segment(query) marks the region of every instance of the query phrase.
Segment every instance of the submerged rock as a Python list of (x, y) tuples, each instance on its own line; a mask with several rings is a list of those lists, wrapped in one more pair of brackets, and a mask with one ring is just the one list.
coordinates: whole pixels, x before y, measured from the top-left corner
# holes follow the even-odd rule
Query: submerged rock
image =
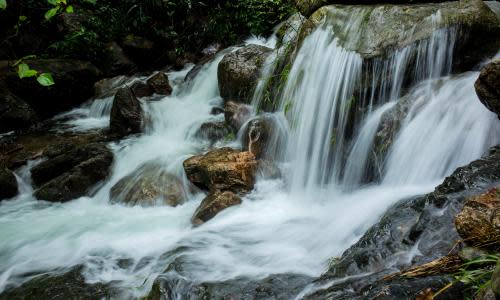
[(140, 205), (143, 206), (150, 206), (161, 205), (176, 206), (186, 201), (186, 194), (181, 180), (176, 176), (164, 170), (162, 167), (152, 163), (149, 163), (142, 166), (116, 183), (110, 190), (110, 201), (113, 203), (123, 203), (130, 206)]
[[(348, 50), (356, 52), (364, 59), (368, 59), (385, 56), (397, 49), (401, 49), (418, 41), (430, 38), (436, 29), (445, 27), (458, 29), (455, 47), (455, 55), (454, 64), (460, 69), (468, 69), (482, 60), (496, 54), (500, 45), (500, 22), (494, 13), (481, 0), (466, 0), (440, 3), (405, 5), (376, 4), (372, 5), (335, 5), (323, 6), (314, 13), (303, 27), (301, 31), (301, 40), (316, 28), (327, 22), (332, 25), (341, 46)], [(300, 1), (301, 2), (311, 2), (310, 0)], [(481, 43), (481, 47), (476, 46)]]
[(257, 84), (262, 67), (267, 57), (272, 50), (266, 47), (258, 45), (248, 45), (234, 52), (226, 54), (218, 66), (218, 70), (217, 74), (218, 78), (220, 94), (223, 99), (246, 103), (250, 102), (255, 88)]
[[(375, 291), (391, 291), (386, 295), (390, 298), (407, 297), (413, 297), (424, 288), (431, 287), (435, 292), (454, 279), (448, 275), (410, 279), (398, 279), (388, 282), (381, 279), (385, 275), (414, 266), (424, 264), (447, 255), (460, 239), (454, 225), (455, 216), (459, 213), (464, 203), (469, 196), (479, 194), (500, 182), (500, 146), (496, 146), (482, 158), (473, 162), (466, 166), (459, 168), (431, 193), (400, 201), (388, 210), (377, 224), (367, 231), (359, 241), (344, 252), (341, 258), (331, 265), (328, 271), (319, 279), (318, 284), (349, 276), (354, 276), (354, 278), (318, 291), (311, 295), (310, 299), (331, 297), (336, 298), (362, 299), (368, 295), (376, 295)], [(412, 255), (412, 251), (418, 245), (418, 251), (417, 255)], [(457, 297), (454, 293), (450, 298)]]
[(140, 103), (130, 88), (120, 88), (117, 92), (113, 101), (110, 120), (110, 132), (119, 136), (125, 136), (131, 134), (140, 133), (142, 129), (143, 113)]
[(195, 212), (192, 218), (192, 223), (195, 225), (200, 225), (206, 222), (216, 216), (220, 212), (225, 209), (229, 207), (241, 204), (242, 202), (241, 198), (236, 195), (230, 191), (223, 191), (225, 192), (216, 191), (207, 196), (201, 203)]
[(82, 274), (82, 267), (76, 267), (66, 273), (62, 274), (43, 274), (36, 277), (18, 287), (8, 289), (0, 295), (0, 300), (24, 300), (28, 299), (47, 300), (56, 300), (79, 299), (83, 300), (106, 299), (113, 299), (118, 295), (109, 285), (99, 283), (91, 284), (86, 283), (84, 276)]
[(64, 202), (87, 195), (91, 188), (108, 176), (110, 172), (113, 159), (113, 154), (105, 145), (97, 144), (90, 144), (83, 147), (77, 147), (67, 151), (62, 151), (58, 153), (54, 153), (52, 157), (36, 166), (31, 169), (31, 173), (34, 184), (39, 187), (34, 194), (38, 199), (54, 202)]
[(235, 136), (232, 128), (227, 125), (223, 120), (222, 122), (207, 122), (202, 124), (200, 128), (196, 133), (195, 136), (201, 139), (208, 140), (212, 144), (213, 144), (230, 136), (231, 135)]
[(491, 111), (497, 114), (500, 119), (500, 59), (496, 59), (482, 68), (479, 77), (475, 83), (476, 92), (481, 102)]
[(462, 211), (457, 216), (455, 220), (456, 229), (465, 242), (474, 246), (500, 249), (500, 191), (498, 188), (494, 188), (485, 193), (471, 198), (466, 202)]
[(30, 66), (30, 68), (42, 73), (46, 72), (52, 74), (55, 82), (54, 86), (46, 87), (42, 86), (37, 82), (36, 78), (29, 78), (19, 79), (16, 68), (12, 65), (15, 63), (6, 61), (0, 62), (0, 81), (4, 80), (9, 90), (29, 104), (41, 119), (45, 119), (75, 107), (92, 97), (94, 92), (94, 83), (101, 77), (101, 72), (92, 64), (85, 61), (66, 59), (38, 59), (22, 61)]
[(0, 201), (6, 199), (12, 198), (18, 194), (18, 186), (17, 181), (15, 176), (11, 171), (6, 168), (2, 167), (0, 167)]
[(241, 127), (250, 117), (252, 112), (252, 108), (248, 105), (238, 103), (231, 101), (225, 102), (224, 112), (225, 120), (227, 124), (228, 124), (237, 131), (241, 128)]
[(32, 108), (23, 100), (13, 94), (6, 89), (0, 87), (0, 133), (7, 132), (14, 130), (24, 129), (28, 128), (33, 125), (38, 121), (38, 117)]
[(237, 193), (244, 193), (252, 190), (255, 182), (255, 173), (258, 167), (258, 163), (253, 154), (249, 152), (244, 152), (228, 148), (221, 148), (209, 152), (205, 154), (192, 157), (184, 161), (183, 165), (188, 179), (195, 185), (200, 188), (214, 192), (217, 191), (231, 191)]

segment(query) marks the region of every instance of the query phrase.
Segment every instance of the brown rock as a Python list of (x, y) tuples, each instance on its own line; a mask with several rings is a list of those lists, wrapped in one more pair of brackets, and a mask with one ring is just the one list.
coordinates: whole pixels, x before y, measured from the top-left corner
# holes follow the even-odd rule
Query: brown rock
[(226, 191), (222, 192), (218, 191), (213, 193), (212, 193), (204, 199), (193, 215), (192, 220), (193, 225), (200, 225), (213, 218), (220, 212), (225, 209), (229, 207), (241, 204), (242, 199), (230, 191)]
[(168, 77), (165, 73), (162, 72), (158, 72), (155, 74), (147, 80), (147, 83), (156, 94), (163, 95), (170, 95), (172, 92), (172, 88), (170, 85)]
[(466, 243), (479, 247), (496, 248), (500, 247), (500, 191), (498, 188), (494, 188), (483, 194), (471, 198), (466, 202), (462, 211), (457, 216), (455, 220), (456, 229)]
[(142, 109), (140, 103), (130, 88), (120, 88), (116, 94), (113, 103), (110, 119), (110, 129), (111, 133), (120, 136), (125, 136), (127, 135), (141, 132), (143, 115)]
[(257, 169), (258, 163), (253, 154), (249, 152), (244, 152), (228, 148), (221, 148), (209, 152), (203, 155), (194, 156), (184, 161), (183, 165), (187, 176), (190, 181), (199, 188), (209, 190), (213, 192), (221, 190), (225, 190), (232, 191), (236, 193), (243, 193), (248, 192), (253, 189), (255, 181), (255, 173)]
[(497, 114), (500, 119), (500, 59), (496, 59), (482, 68), (479, 77), (475, 83), (476, 92), (480, 100), (488, 109)]

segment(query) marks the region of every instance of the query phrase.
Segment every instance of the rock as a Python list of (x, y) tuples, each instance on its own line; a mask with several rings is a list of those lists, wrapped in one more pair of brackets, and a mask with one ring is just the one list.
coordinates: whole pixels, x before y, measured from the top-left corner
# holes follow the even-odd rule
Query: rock
[(54, 202), (64, 202), (87, 195), (91, 188), (99, 182), (103, 180), (109, 175), (113, 159), (113, 154), (105, 145), (99, 144), (90, 144), (83, 147), (76, 147), (69, 151), (61, 153), (52, 153), (56, 157), (52, 157), (36, 166), (31, 169), (31, 173), (34, 184), (40, 187), (35, 191), (35, 196), (39, 199)]
[(170, 85), (168, 76), (163, 72), (158, 72), (152, 76), (147, 80), (147, 84), (151, 87), (154, 92), (155, 93), (161, 95), (170, 95), (172, 92), (172, 88)]
[(37, 123), (38, 119), (37, 115), (31, 107), (24, 101), (10, 92), (6, 89), (0, 87), (0, 133), (7, 132), (14, 130), (25, 129)]
[(476, 92), (480, 100), (488, 109), (497, 114), (500, 119), (500, 59), (496, 59), (491, 62), (481, 69), (479, 77), (475, 83)]
[(242, 202), (241, 198), (236, 195), (230, 191), (217, 191), (212, 193), (205, 198), (195, 212), (192, 218), (193, 225), (200, 225), (206, 222), (216, 216), (220, 212), (225, 209), (229, 207), (241, 204)]
[(224, 114), (224, 109), (220, 107), (212, 107), (211, 111), (210, 112), (211, 115), (215, 115)]
[(492, 275), (491, 282), (491, 288), (494, 293), (497, 297), (500, 296), (500, 262), (498, 262), (496, 267)]
[(226, 123), (233, 127), (238, 132), (241, 127), (250, 117), (252, 112), (252, 108), (248, 105), (231, 101), (227, 101), (225, 105), (224, 110), (225, 119)]
[(110, 119), (110, 132), (119, 136), (124, 136), (141, 132), (143, 119), (143, 112), (140, 103), (130, 88), (120, 88), (117, 92), (113, 101)]
[(135, 80), (131, 85), (130, 88), (135, 96), (135, 97), (139, 98), (148, 97), (152, 95), (153, 95), (154, 91), (150, 85), (139, 80)]
[(257, 159), (274, 157), (274, 152), (272, 147), (277, 145), (279, 137), (274, 134), (278, 134), (275, 129), (274, 119), (268, 117), (262, 117), (262, 116), (254, 119), (249, 122), (246, 126), (243, 137), (243, 150), (248, 151), (254, 154)]
[(119, 181), (111, 188), (110, 195), (110, 201), (113, 203), (123, 203), (130, 206), (140, 205), (143, 206), (150, 206), (161, 205), (176, 206), (186, 201), (186, 194), (181, 180), (176, 176), (166, 171), (159, 166), (153, 163), (149, 163), (140, 167)]
[[(331, 23), (341, 46), (348, 50), (356, 52), (365, 60), (388, 55), (396, 49), (401, 49), (418, 41), (430, 38), (434, 32), (435, 28), (450, 27), (460, 27), (456, 41), (454, 55), (454, 65), (456, 70), (468, 70), (479, 62), (496, 54), (500, 45), (500, 21), (484, 2), (479, 0), (466, 0), (440, 3), (405, 5), (378, 4), (374, 5), (335, 5), (323, 6), (314, 13), (303, 27), (300, 34), (301, 40), (316, 28), (327, 22)], [(359, 25), (344, 28), (344, 24), (352, 24), (359, 19)], [(436, 16), (439, 11), (440, 19), (431, 16)], [(476, 47), (479, 43), (482, 47)]]
[(457, 216), (455, 220), (456, 229), (466, 243), (479, 247), (495, 248), (500, 249), (500, 191), (498, 188), (494, 188), (485, 193), (471, 198), (466, 202), (462, 211)]
[(259, 164), (255, 159), (254, 155), (249, 152), (243, 152), (229, 148), (221, 148), (209, 152), (205, 154), (192, 157), (184, 161), (183, 165), (188, 179), (196, 186), (202, 189), (208, 190), (212, 192), (219, 191), (231, 191), (237, 193), (244, 193), (252, 190), (255, 182), (255, 173)]
[(14, 174), (9, 170), (3, 167), (0, 167), (0, 201), (6, 199), (12, 198), (18, 194), (18, 186), (16, 178)]
[(313, 280), (309, 277), (304, 275), (294, 274), (274, 274), (262, 279), (256, 279), (244, 277), (239, 277), (231, 280), (214, 282), (205, 282), (201, 283), (189, 282), (185, 279), (190, 277), (174, 276), (168, 273), (161, 275), (156, 279), (151, 292), (146, 300), (175, 299), (177, 295), (182, 295), (189, 299), (254, 299), (258, 300), (271, 299), (293, 299)]
[(218, 66), (218, 70), (217, 74), (218, 78), (220, 94), (223, 99), (246, 103), (250, 103), (254, 91), (258, 81), (261, 69), (267, 57), (273, 51), (266, 47), (258, 45), (248, 45), (234, 52), (226, 54)]
[(75, 267), (64, 274), (52, 273), (47, 273), (36, 276), (32, 279), (18, 287), (9, 289), (0, 295), (0, 300), (24, 300), (28, 299), (47, 300), (55, 300), (78, 299), (84, 300), (99, 299), (112, 299), (119, 295), (108, 285), (99, 283), (87, 284), (85, 278), (82, 274), (83, 267)]
[(106, 63), (106, 69), (107, 75), (129, 74), (130, 73), (137, 69), (137, 67), (126, 55), (121, 47), (115, 42), (110, 42), (105, 45), (105, 54), (107, 58)]
[[(456, 170), (439, 185), (432, 193), (403, 200), (388, 209), (380, 221), (369, 229), (360, 240), (343, 253), (342, 257), (329, 267), (328, 271), (318, 280), (318, 284), (329, 282), (342, 278), (353, 276), (352, 280), (332, 285), (313, 294), (310, 298), (326, 298), (369, 299), (373, 298), (376, 292), (391, 291), (387, 297), (397, 299), (409, 297), (432, 285), (434, 292), (453, 280), (451, 276), (434, 276), (407, 280), (399, 279), (387, 282), (381, 279), (386, 275), (395, 271), (425, 264), (449, 254), (450, 250), (455, 248), (457, 242), (460, 238), (455, 228), (454, 220), (468, 197), (480, 194), (489, 189), (491, 185), (500, 182), (500, 145), (493, 148), (482, 158)], [(412, 252), (418, 244), (418, 255), (409, 257), (408, 253)]]
[(12, 66), (15, 62), (7, 61), (0, 62), (0, 82), (4, 80), (9, 90), (29, 104), (41, 119), (45, 119), (75, 107), (92, 97), (94, 93), (94, 84), (102, 74), (95, 66), (88, 62), (78, 60), (66, 59), (38, 59), (24, 61), (32, 69), (36, 70), (41, 73), (46, 72), (51, 73), (55, 81), (55, 85), (48, 87), (41, 86), (35, 78), (29, 78), (19, 79), (16, 68)]
[(232, 134), (234, 135), (233, 130), (226, 123), (222, 121), (223, 122), (207, 122), (202, 124), (200, 128), (195, 135), (196, 137), (204, 140), (208, 140), (211, 144), (215, 144), (218, 141), (222, 140)]
[(122, 75), (110, 78), (105, 78), (95, 83), (94, 87), (95, 91), (94, 97), (97, 99), (101, 99), (111, 97), (115, 95), (118, 90), (126, 84), (130, 82), (130, 78), (126, 76)]

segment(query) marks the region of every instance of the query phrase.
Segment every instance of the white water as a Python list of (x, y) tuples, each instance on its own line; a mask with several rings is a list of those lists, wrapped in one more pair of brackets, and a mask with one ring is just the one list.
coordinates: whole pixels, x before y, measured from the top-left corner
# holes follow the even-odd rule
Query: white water
[[(284, 150), (286, 174), (284, 180), (259, 181), (254, 192), (246, 197), (242, 205), (225, 210), (203, 226), (192, 228), (190, 218), (204, 196), (200, 194), (190, 195), (190, 201), (178, 207), (129, 207), (109, 204), (109, 190), (119, 180), (143, 164), (152, 160), (182, 177), (182, 161), (190, 156), (204, 151), (208, 146), (194, 137), (201, 123), (219, 118), (210, 114), (211, 107), (222, 105), (218, 92), (216, 70), (220, 55), (203, 69), (190, 85), (178, 81), (186, 72), (168, 74), (174, 83), (174, 94), (157, 102), (142, 102), (149, 121), (145, 134), (111, 145), (116, 159), (111, 178), (91, 198), (85, 197), (63, 204), (52, 204), (32, 199), (28, 168), (18, 170), (23, 194), (13, 200), (0, 203), (0, 292), (9, 286), (23, 283), (27, 273), (62, 271), (76, 265), (85, 265), (84, 274), (88, 282), (112, 282), (130, 296), (138, 296), (147, 293), (154, 279), (176, 258), (185, 260), (183, 276), (192, 281), (209, 281), (230, 279), (243, 275), (259, 278), (270, 274), (291, 272), (317, 276), (324, 271), (329, 258), (338, 256), (367, 230), (391, 204), (405, 197), (429, 191), (455, 167), (476, 158), (490, 146), (498, 142), (499, 131), (498, 120), (480, 104), (473, 91), (473, 82), (478, 73), (470, 73), (458, 78), (440, 77), (446, 68), (425, 77), (433, 79), (413, 90), (414, 97), (424, 88), (422, 104), (417, 98), (391, 151), (383, 184), (345, 192), (340, 181), (345, 162), (339, 154), (352, 148), (348, 165), (355, 159), (365, 160), (374, 134), (372, 128), (360, 128), (352, 144), (342, 136), (348, 120), (346, 113), (356, 81), (362, 76), (362, 62), (360, 57), (337, 46), (331, 33), (323, 27), (306, 39), (291, 71), (279, 114), (283, 115), (288, 101), (293, 103), (288, 116), (291, 134)], [(367, 96), (367, 110), (359, 123), (374, 127), (391, 105), (376, 104), (397, 100), (401, 95), (401, 83), (390, 83), (384, 97)], [(399, 78), (403, 57), (388, 63), (386, 71)], [(423, 54), (436, 67), (435, 52)], [(108, 117), (103, 112), (97, 119)], [(163, 255), (177, 249), (175, 254)]]

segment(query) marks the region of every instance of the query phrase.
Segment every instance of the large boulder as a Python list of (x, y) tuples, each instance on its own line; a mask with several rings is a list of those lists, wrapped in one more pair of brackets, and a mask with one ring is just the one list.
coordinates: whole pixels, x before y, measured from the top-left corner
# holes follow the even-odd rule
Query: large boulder
[(482, 68), (479, 77), (475, 83), (476, 92), (480, 100), (488, 109), (497, 114), (500, 119), (500, 59), (496, 59)]
[(18, 188), (17, 181), (15, 176), (11, 171), (6, 168), (2, 167), (0, 167), (0, 201), (6, 199), (12, 198), (18, 194)]
[(258, 162), (253, 154), (249, 152), (244, 152), (228, 148), (221, 148), (209, 152), (205, 154), (192, 157), (184, 161), (183, 166), (188, 179), (195, 185), (200, 188), (214, 192), (217, 191), (231, 191), (237, 193), (244, 193), (252, 190), (255, 182), (255, 173), (258, 166)]
[(153, 163), (149, 163), (140, 167), (116, 183), (110, 190), (110, 201), (113, 203), (123, 203), (130, 206), (140, 205), (143, 206), (150, 206), (161, 205), (176, 206), (186, 201), (186, 193), (184, 189), (182, 181), (176, 176), (166, 171), (160, 166)]
[(28, 78), (20, 79), (13, 61), (4, 61), (0, 62), (0, 81), (4, 80), (9, 90), (30, 105), (41, 119), (49, 118), (59, 113), (75, 107), (92, 97), (94, 92), (94, 84), (102, 74), (95, 66), (88, 62), (78, 60), (66, 59), (38, 59), (24, 61), (30, 68), (42, 73), (44, 72), (51, 73), (55, 82), (54, 86), (46, 87), (42, 86), (37, 82), (36, 78)]
[(238, 102), (249, 103), (251, 99), (259, 78), (260, 73), (266, 59), (272, 50), (264, 46), (251, 44), (233, 52), (226, 54), (218, 66), (218, 77), (219, 89), (221, 97), (226, 100), (234, 100)]
[(200, 225), (206, 222), (216, 216), (220, 212), (225, 209), (229, 207), (241, 204), (242, 203), (242, 199), (232, 192), (228, 191), (220, 192), (222, 191), (216, 191), (207, 196), (201, 203), (195, 212), (192, 218), (192, 223), (195, 225)]
[[(457, 69), (469, 69), (484, 59), (492, 56), (497, 52), (500, 45), (500, 21), (484, 2), (479, 0), (464, 0), (451, 2), (410, 5), (406, 4), (398, 5), (385, 4), (365, 5), (335, 5), (323, 6), (313, 14), (302, 28), (300, 35), (302, 40), (314, 29), (328, 22), (332, 27), (341, 46), (348, 50), (356, 52), (364, 59), (369, 59), (386, 56), (396, 49), (401, 49), (418, 41), (430, 38), (437, 28), (454, 27), (459, 29), (456, 37), (454, 64)], [(353, 24), (353, 21), (357, 26), (346, 26), (346, 24)], [(477, 47), (478, 43), (482, 47)]]
[(32, 108), (24, 101), (4, 88), (0, 88), (0, 133), (6, 132), (14, 130), (23, 129), (28, 128), (33, 125), (37, 122), (38, 118), (36, 114)]
[(125, 87), (118, 90), (113, 101), (110, 119), (110, 132), (118, 136), (125, 136), (127, 135), (141, 132), (143, 119), (143, 113), (140, 102), (130, 88)]
[(49, 158), (31, 169), (32, 179), (35, 185), (39, 187), (35, 192), (35, 196), (39, 199), (54, 202), (64, 202), (87, 195), (95, 185), (106, 178), (110, 172), (113, 159), (113, 154), (105, 145), (99, 144), (91, 144), (81, 147), (75, 147), (71, 145), (57, 149), (53, 148), (45, 153)]
[(466, 243), (479, 247), (497, 248), (500, 249), (500, 191), (498, 188), (494, 188), (485, 193), (471, 198), (466, 202), (462, 211), (457, 216), (455, 220), (456, 229)]
[[(385, 290), (388, 299), (397, 299), (416, 296), (422, 289), (430, 287), (435, 292), (455, 279), (451, 276), (445, 275), (433, 276), (411, 279), (400, 279), (389, 281), (383, 279), (386, 275), (418, 265), (422, 265), (447, 255), (456, 247), (456, 243), (461, 239), (455, 227), (454, 219), (468, 198), (482, 193), (500, 182), (500, 147), (496, 146), (482, 158), (458, 169), (431, 193), (403, 200), (388, 209), (380, 221), (369, 229), (360, 240), (343, 253), (341, 257), (333, 262), (326, 273), (318, 280), (318, 284), (329, 282), (348, 277), (352, 278), (315, 292), (308, 298), (313, 299), (321, 298), (358, 299), (370, 298)], [(458, 296), (450, 291), (449, 300)], [(416, 255), (412, 254), (415, 249), (419, 249)]]

